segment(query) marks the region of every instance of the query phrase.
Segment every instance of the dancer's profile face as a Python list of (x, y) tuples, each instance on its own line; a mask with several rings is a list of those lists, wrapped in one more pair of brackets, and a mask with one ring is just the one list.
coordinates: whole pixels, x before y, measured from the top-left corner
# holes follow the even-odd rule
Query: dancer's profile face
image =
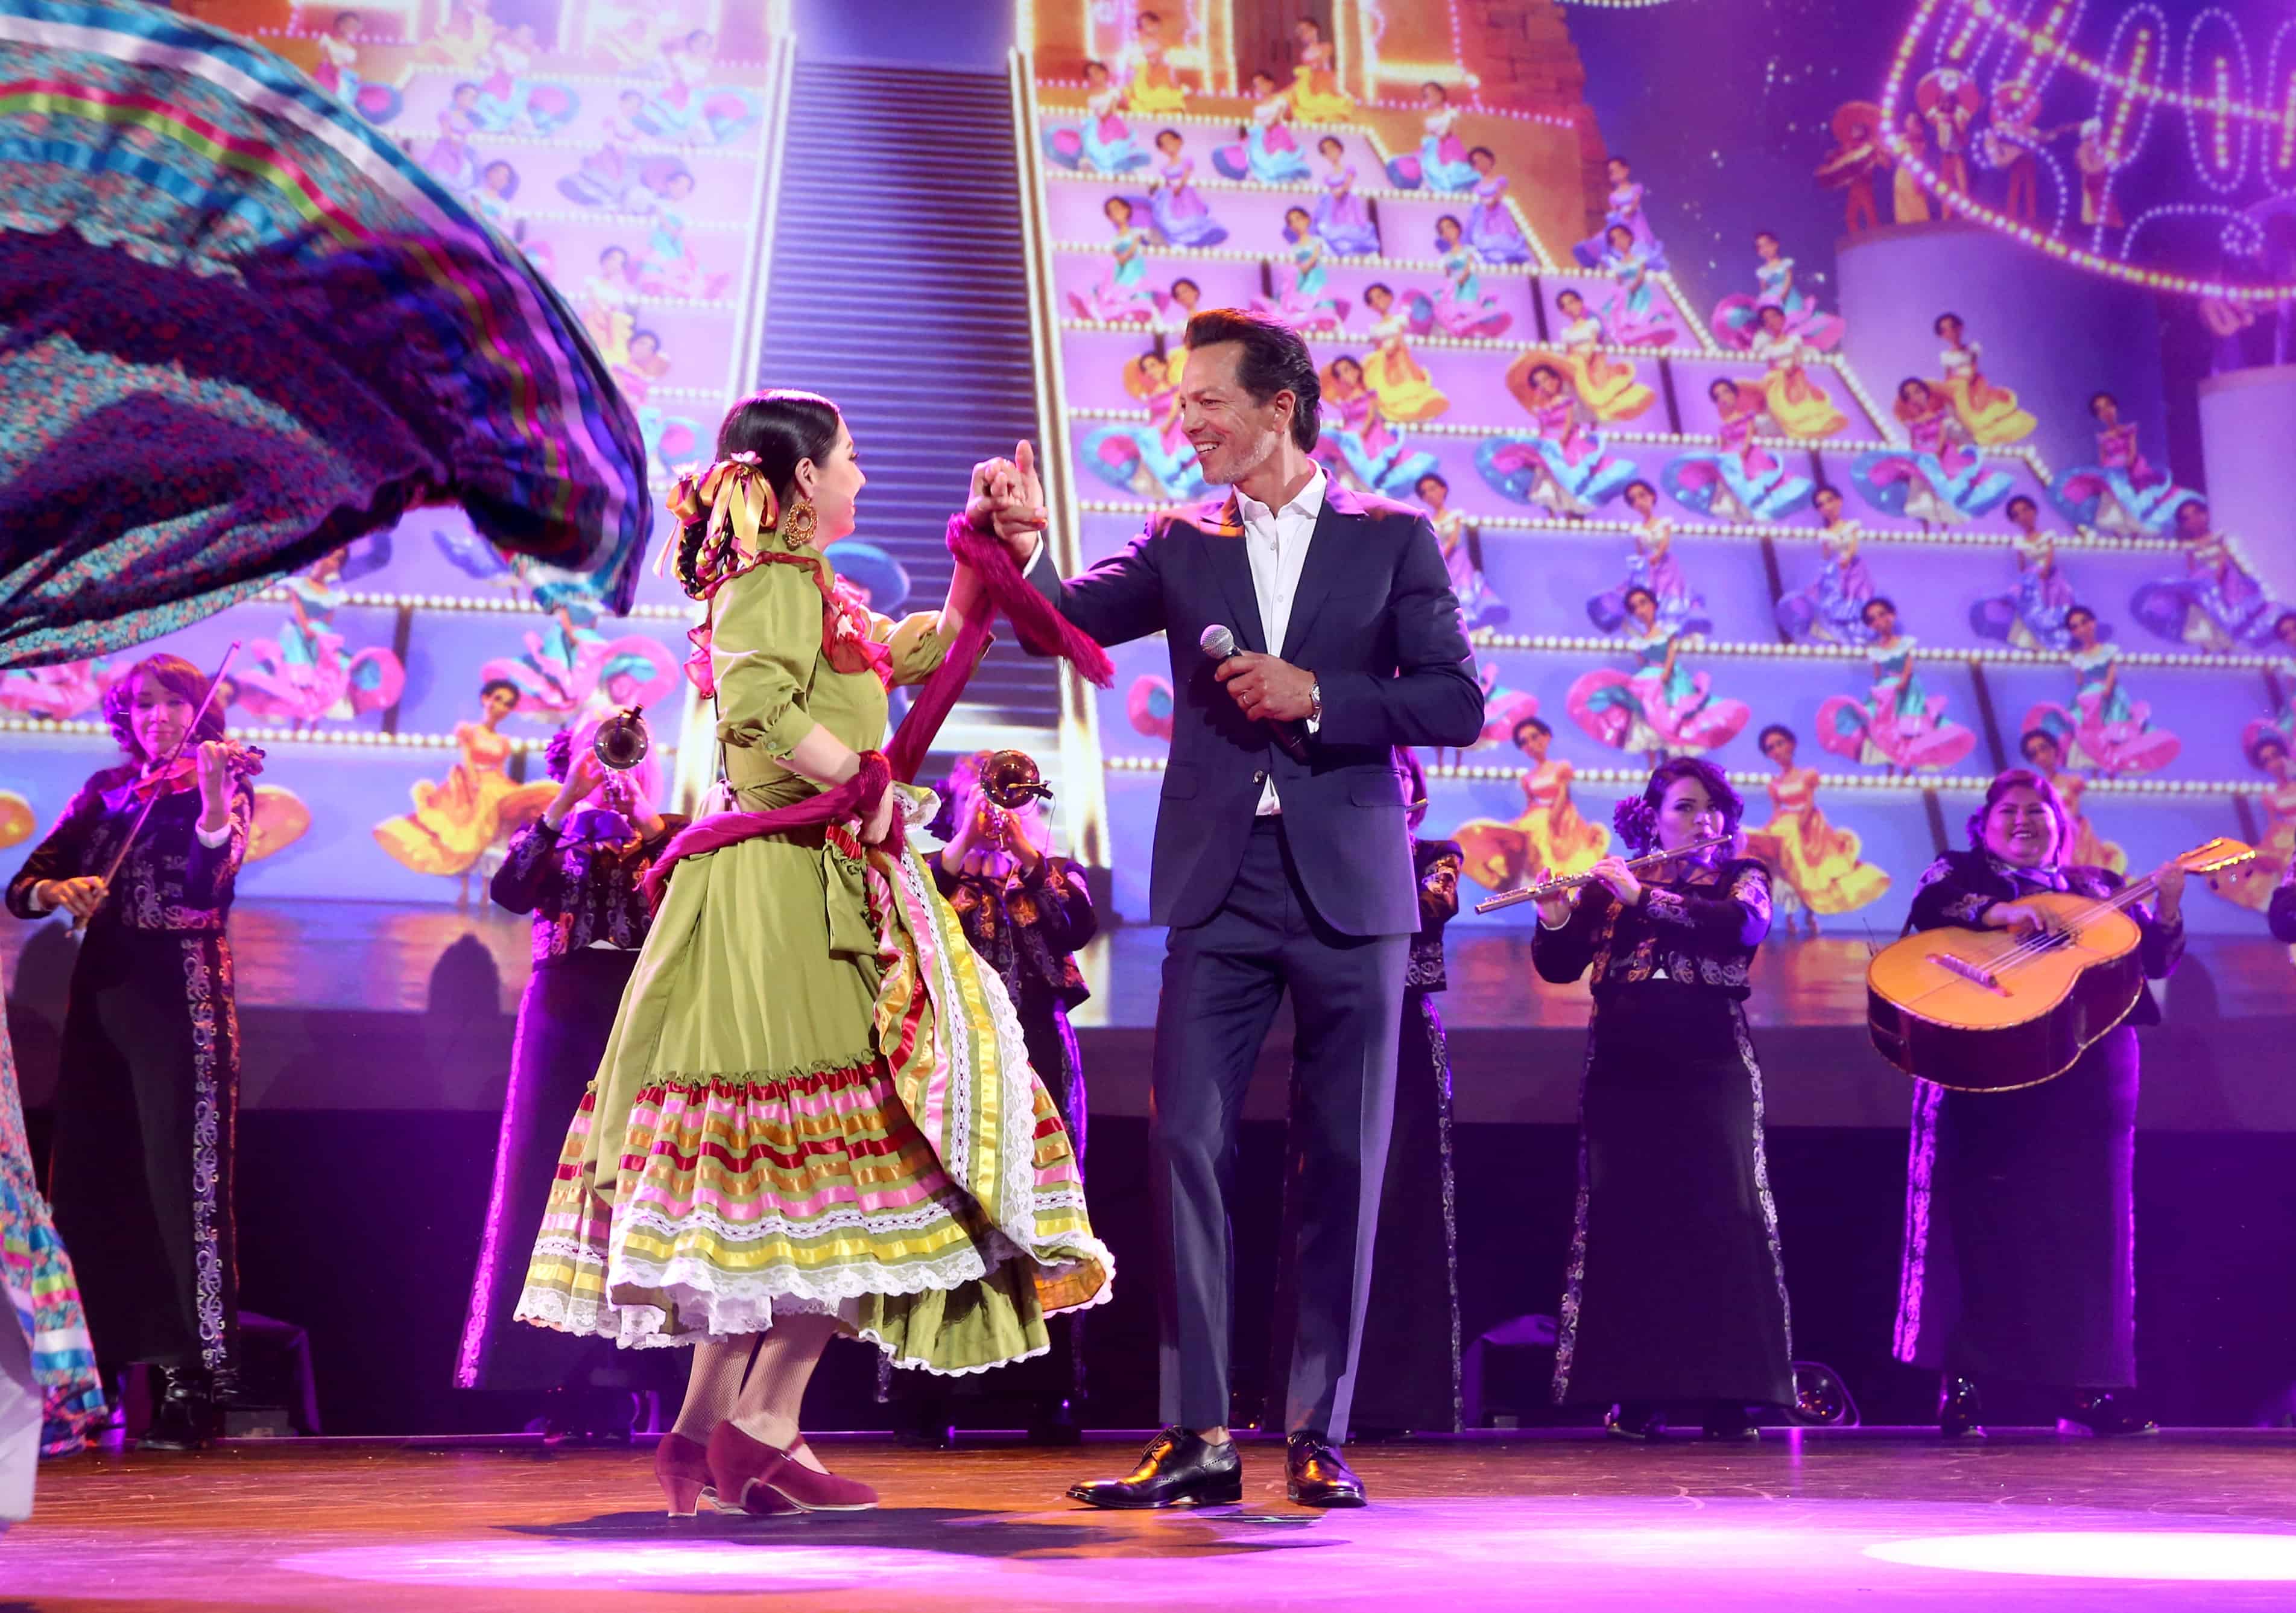
[(857, 495), (865, 483), (855, 444), (848, 428), (840, 422), (833, 445), (822, 459), (800, 461), (796, 472), (797, 491), (814, 505), (817, 544), (824, 546), (849, 535), (855, 528)]

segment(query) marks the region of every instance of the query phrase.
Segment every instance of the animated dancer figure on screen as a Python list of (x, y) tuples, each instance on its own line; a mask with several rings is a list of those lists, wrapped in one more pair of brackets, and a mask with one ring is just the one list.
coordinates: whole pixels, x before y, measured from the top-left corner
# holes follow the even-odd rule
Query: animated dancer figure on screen
[(1337, 332), (1343, 328), (1349, 303), (1331, 294), (1328, 244), (1314, 233), (1310, 214), (1296, 205), (1286, 210), (1283, 237), (1290, 243), (1289, 267), (1275, 272), (1285, 286), (1277, 299), (1254, 298), (1254, 312), (1280, 319), (1300, 330)]
[(1559, 516), (1587, 516), (1615, 498), (1636, 475), (1635, 462), (1610, 456), (1602, 437), (1578, 422), (1576, 398), (1566, 390), (1562, 372), (1552, 364), (1538, 363), (1524, 376), (1525, 390), (1516, 398), (1533, 416), (1533, 435), (1496, 437), (1485, 440), (1476, 450), (1476, 466), (1492, 490), (1514, 502), (1540, 506)]
[(2066, 614), (2075, 602), (2074, 589), (2056, 558), (2054, 538), (2038, 529), (2038, 506), (2032, 498), (2021, 494), (2010, 498), (2004, 510), (2017, 529), (2010, 542), (2019, 578), (2015, 593), (1980, 600), (1971, 607), (1971, 625), (1975, 633), (2022, 649), (2063, 651), (2071, 647), (2071, 636), (2065, 624)]
[(1046, 154), (1055, 163), (1068, 169), (1112, 176), (1147, 167), (1151, 159), (1140, 148), (1121, 111), (1126, 101), (1123, 89), (1111, 83), (1108, 66), (1095, 60), (1085, 63), (1086, 91), (1086, 116), (1077, 128), (1049, 130), (1044, 137)]
[(1468, 152), (1469, 160), (1480, 177), (1473, 189), (1474, 203), (1466, 218), (1466, 239), (1485, 262), (1496, 265), (1520, 265), (1532, 262), (1532, 251), (1505, 200), (1509, 180), (1496, 172), (1496, 156), (1488, 147), (1476, 146)]
[[(1090, 1229), (1072, 1155), (1052, 1099), (1020, 1053), (1021, 1033), (1003, 986), (979, 964), (906, 833), (931, 811), (931, 793), (891, 782), (884, 753), (888, 687), (933, 679), (902, 728), (954, 701), (985, 642), (987, 588), (969, 563), (955, 566), (945, 607), (898, 622), (868, 611), (840, 581), (829, 551), (850, 533), (864, 473), (838, 408), (811, 393), (772, 391), (737, 403), (720, 427), (716, 461), (674, 489), (678, 580), (708, 609), (687, 670), (715, 710), (724, 795), (733, 803), (674, 838), (646, 880), (660, 903), (595, 1076), (574, 1113), (516, 1315), (574, 1336), (693, 1348), (687, 1395), (654, 1463), (671, 1514), (692, 1515), (703, 1500), (758, 1513), (873, 1507), (873, 1489), (827, 1471), (802, 1436), (803, 1395), (823, 1350), (840, 1333), (867, 1340), (898, 1363), (940, 1373), (974, 1372), (1045, 1351), (1046, 1316), (1107, 1296), (1111, 1263)], [(986, 544), (989, 481), (983, 471), (953, 542)], [(727, 1138), (803, 1138), (799, 1148), (720, 1149)]]
[(610, 1344), (513, 1324), (533, 1229), (541, 1223), (565, 1140), (565, 1123), (595, 1074), (652, 919), (640, 882), (685, 818), (661, 814), (633, 785), (631, 774), (605, 768), (595, 753), (594, 726), (562, 728), (548, 745), (545, 767), (557, 791), (538, 819), (515, 835), (489, 888), (497, 907), (531, 917), (533, 969), (521, 998), (488, 1199), (454, 1376), (456, 1387), (522, 1393), (543, 1400), (545, 1431), (554, 1440), (627, 1443), (634, 1408), (633, 1388), (655, 1387), (660, 1357), (621, 1358)]
[(1122, 374), (1126, 390), (1143, 403), (1149, 415), (1149, 424), (1123, 423), (1096, 427), (1085, 435), (1080, 455), (1086, 468), (1113, 487), (1157, 502), (1201, 496), (1204, 487), (1182, 418), (1179, 390), (1169, 376), (1167, 355), (1151, 350), (1127, 362)]
[(2256, 799), (2264, 810), (2265, 826), (2256, 848), (2258, 855), (2253, 862), (2214, 877), (2210, 884), (2217, 894), (2257, 912), (2270, 910), (2292, 868), (2296, 868), (2296, 765), (2292, 765), (2290, 745), (2279, 730), (2268, 728), (2247, 737), (2243, 750), (2251, 766), (2271, 780), (2271, 788)]
[(1771, 922), (1770, 874), (1737, 840), (1743, 803), (1716, 766), (1693, 757), (1660, 764), (1639, 795), (1621, 802), (1613, 817), (1628, 858), (1656, 851), (1678, 853), (1638, 873), (1615, 855), (1594, 865), (1595, 883), (1541, 900), (1531, 958), (1539, 977), (1559, 984), (1589, 977), (1595, 1003), (1581, 1099), (1577, 1207), (1560, 1317), (1553, 1393), (1557, 1404), (1606, 1406), (1605, 1433), (1639, 1442), (1661, 1436), (1670, 1417), (1696, 1416), (1709, 1439), (1756, 1438), (1751, 1411), (1793, 1404), (1790, 1307), (1765, 1152), (1762, 1083), (1744, 1009), (1751, 968)]
[(1852, 465), (1852, 481), (1870, 506), (1885, 513), (1936, 526), (1963, 525), (1989, 511), (2005, 498), (2015, 483), (2008, 472), (1988, 472), (1982, 460), (1962, 444), (1950, 401), (1917, 377), (1901, 382), (1892, 412), (1906, 432), (1907, 447), (1869, 450), (1858, 455)]
[(1602, 320), (1588, 310), (1581, 292), (1567, 287), (1557, 294), (1556, 304), (1566, 323), (1558, 335), (1558, 351), (1548, 357), (1532, 351), (1512, 363), (1505, 380), (1509, 391), (1520, 399), (1523, 395), (1529, 368), (1545, 358), (1565, 368), (1582, 403), (1597, 420), (1608, 423), (1638, 418), (1658, 401), (1655, 390), (1640, 381), (1635, 362), (1601, 350), (1611, 339)]
[(1606, 667), (1585, 673), (1571, 685), (1567, 696), (1568, 710), (1584, 732), (1611, 749), (1640, 753), (1654, 763), (1672, 755), (1693, 754), (1720, 746), (1741, 732), (1751, 715), (1743, 701), (1712, 696), (1708, 674), (1692, 672), (1679, 662), (1684, 635), (1659, 620), (1656, 597), (1650, 588), (1636, 586), (1626, 591), (1625, 645), (1639, 663), (1631, 676)]
[(540, 815), (553, 794), (549, 785), (519, 785), (505, 771), (514, 742), (499, 732), (499, 725), (521, 702), (520, 687), (506, 678), (493, 677), (481, 687), (482, 720), (457, 724), (453, 733), (462, 754), (443, 782), (418, 781), (411, 786), (414, 811), (374, 826), (373, 835), (387, 855), (414, 872), (459, 876), (465, 902), (472, 871), (497, 841)]
[(2178, 737), (2152, 724), (2147, 703), (2131, 699), (2120, 679), (2119, 646), (2101, 640), (2096, 617), (2087, 606), (2076, 604), (2066, 613), (2070, 646), (2066, 658), (2079, 679), (2073, 712), (2053, 704), (2036, 704), (2025, 714), (2022, 728), (2046, 730), (2059, 741), (2070, 765), (2115, 776), (2131, 776), (2157, 771), (2173, 761), (2182, 749)]
[(1619, 287), (1604, 300), (1603, 320), (1614, 341), (1632, 346), (1666, 345), (1678, 339), (1670, 305), (1659, 303), (1656, 273), (1668, 267), (1665, 258), (1655, 245), (1636, 243), (1628, 225), (1615, 223), (1607, 230), (1605, 248), (1596, 264)]
[(1864, 531), (1857, 522), (1844, 518), (1842, 495), (1831, 486), (1820, 486), (1812, 496), (1820, 519), (1820, 566), (1816, 579), (1804, 588), (1782, 598), (1775, 608), (1778, 625), (1796, 643), (1817, 642), (1862, 646), (1872, 641), (1874, 632), (1864, 621), (1864, 606), (1877, 592), (1872, 574), (1860, 551)]
[(1719, 416), (1718, 447), (1715, 449), (1694, 449), (1669, 461), (1660, 478), (1667, 492), (1678, 503), (1723, 521), (1743, 522), (1780, 520), (1808, 501), (1814, 490), (1810, 478), (1792, 474), (1756, 440), (1755, 432), (1764, 410), (1759, 395), (1745, 391), (1727, 377), (1718, 377), (1708, 389)]
[(1445, 214), (1437, 220), (1436, 244), (1447, 283), (1432, 304), (1436, 321), (1447, 333), (1456, 336), (1497, 336), (1512, 323), (1512, 315), (1499, 307), (1496, 299), (1482, 293), (1479, 274), (1484, 263), (1477, 249), (1464, 240), (1463, 222), (1455, 215)]
[(2098, 424), (2096, 465), (2066, 468), (2051, 489), (2052, 500), (2072, 524), (2111, 535), (2144, 538), (2159, 536), (2167, 531), (2180, 503), (2195, 496), (2152, 466), (2139, 449), (2137, 424), (2121, 420), (2117, 399), (2108, 391), (2093, 394), (2089, 407)]
[[(1066, 619), (1107, 645), (1166, 632), (1177, 704), (1152, 881), (1152, 919), (1169, 927), (1153, 1082), (1150, 1174), (1160, 1237), (1163, 1429), (1129, 1475), (1078, 1485), (1070, 1494), (1092, 1505), (1123, 1508), (1240, 1500), (1243, 1464), (1228, 1434), (1231, 1263), (1224, 1181), (1234, 1153), (1241, 1095), (1287, 987), (1298, 1008), (1297, 1110), (1310, 1140), (1300, 1181), (1299, 1328), (1286, 1409), (1288, 1494), (1310, 1506), (1361, 1504), (1365, 1488), (1338, 1453), (1350, 1426), (1393, 1099), (1396, 1049), (1410, 944), (1422, 918), (1396, 745), (1470, 746), (1480, 734), (1483, 704), (1436, 535), (1418, 512), (1334, 487), (1315, 463), (1321, 386), (1304, 342), (1287, 325), (1231, 310), (1201, 312), (1189, 326), (1184, 405), (1207, 481), (1235, 490), (1224, 502), (1153, 516), (1136, 542), (1072, 582), (1061, 581), (1034, 530), (1013, 531), (1014, 555)], [(1197, 646), (1241, 647), (1216, 666)]]
[(1191, 181), (1195, 162), (1184, 154), (1185, 139), (1178, 130), (1168, 128), (1159, 132), (1154, 142), (1162, 160), (1148, 193), (1152, 218), (1167, 246), (1201, 248), (1215, 246), (1227, 239), (1228, 231), (1216, 219)]
[(1845, 323), (1838, 317), (1821, 313), (1814, 297), (1794, 284), (1794, 259), (1783, 256), (1779, 239), (1773, 232), (1759, 231), (1754, 238), (1757, 253), (1757, 291), (1752, 294), (1736, 293), (1718, 302), (1710, 323), (1716, 338), (1741, 351), (1751, 348), (1760, 326), (1760, 311), (1773, 304), (1783, 310), (1784, 327), (1812, 350), (1829, 351), (1841, 340)]
[(1103, 203), (1103, 214), (1116, 232), (1109, 245), (1112, 259), (1100, 279), (1085, 293), (1071, 292), (1068, 298), (1072, 311), (1080, 319), (1115, 323), (1136, 321), (1155, 322), (1161, 313), (1161, 294), (1147, 285), (1148, 249), (1153, 240), (1149, 232), (1136, 226), (1134, 204), (1123, 196), (1109, 196)]
[(1379, 345), (1365, 361), (1365, 380), (1379, 397), (1385, 417), (1396, 422), (1421, 422), (1445, 414), (1450, 401), (1412, 353), (1404, 338), (1406, 333), (1421, 333), (1431, 322), (1431, 311), (1425, 325), (1414, 321), (1412, 305), (1425, 306), (1425, 300), (1414, 294), (1409, 304), (1400, 302), (1390, 286), (1376, 282), (1365, 288), (1365, 305), (1378, 317), (1369, 331)]
[[(1896, 1359), (1940, 1373), (1939, 1428), (1948, 1439), (1983, 1434), (1979, 1384), (1988, 1378), (2051, 1387), (2063, 1395), (2063, 1427), (2105, 1436), (2152, 1433), (2155, 1426), (2115, 1398), (2135, 1384), (2133, 1144), (2139, 1082), (2138, 1027), (2162, 1022), (2150, 991), (2138, 993), (2134, 1010), (2055, 1078), (2013, 1091), (1958, 1092), (1917, 1081), (1914, 1100), (1900, 1292), (1893, 1346)], [(2043, 775), (2016, 769), (1996, 777), (1968, 825), (1969, 850), (1947, 852), (1924, 873), (1910, 914), (1914, 929), (1955, 926), (2035, 934), (2046, 920), (2023, 897), (2046, 891), (2106, 898), (2124, 886), (2120, 875), (2070, 863), (2071, 816)], [(2143, 932), (2139, 952), (2146, 978), (2167, 978), (2184, 954), (2183, 868), (2173, 860), (2156, 872), (2157, 897), (2128, 909)]]
[(1471, 632), (1480, 628), (1498, 628), (1510, 620), (1511, 611), (1489, 583), (1483, 569), (1479, 531), (1463, 512), (1449, 503), (1450, 488), (1447, 479), (1431, 470), (1420, 475), (1411, 490), (1425, 507), (1440, 544), (1454, 594), (1460, 605), (1464, 626)]
[(1421, 104), (1424, 111), (1424, 136), (1418, 152), (1389, 159), (1386, 168), (1391, 183), (1400, 189), (1459, 193), (1473, 190), (1480, 177), (1456, 130), (1461, 111), (1451, 104), (1444, 86), (1430, 80), (1422, 86)]
[(1124, 91), (1127, 104), (1133, 112), (1144, 118), (1173, 117), (1185, 111), (1185, 93), (1168, 59), (1168, 45), (1162, 36), (1162, 19), (1157, 12), (1143, 11), (1136, 17), (1134, 35), (1119, 53), (1116, 76)]
[(1289, 93), (1295, 116), (1305, 123), (1330, 123), (1346, 120), (1354, 111), (1354, 100), (1338, 86), (1337, 53), (1319, 21), (1303, 18), (1294, 25), (1293, 34), (1299, 53), (1293, 84)]
[(1464, 876), (1494, 891), (1508, 891), (1527, 885), (1533, 871), (1545, 867), (1553, 877), (1566, 877), (1587, 872), (1610, 852), (1609, 828), (1580, 815), (1570, 794), (1576, 768), (1566, 759), (1551, 757), (1552, 728), (1533, 712), (1516, 718), (1512, 723), (1511, 740), (1530, 765), (1519, 777), (1525, 811), (1512, 823), (1477, 819), (1462, 824), (1453, 832), (1463, 851)]
[(248, 664), (234, 675), (238, 703), (252, 714), (267, 721), (284, 720), (297, 730), (327, 719), (349, 720), (369, 712), (386, 710), (397, 702), (405, 686), (405, 669), (392, 651), (373, 646), (346, 654), (343, 637), (332, 630), (332, 618), (348, 598), (340, 584), (344, 575), (347, 550), (338, 550), (316, 561), (308, 571), (283, 580), (293, 615), (278, 639), (250, 640)]
[(217, 1402), (231, 1393), (237, 1351), (237, 1269), (234, 1191), (240, 1050), (226, 921), (255, 814), (254, 791), (224, 741), (224, 709), (204, 672), (179, 657), (164, 654), (143, 659), (105, 695), (104, 712), (126, 761), (92, 775), (6, 887), (8, 909), (26, 920), (61, 911), (83, 928), (62, 1033), (53, 1169), (55, 1226), (72, 1254), (99, 1358), (107, 1374), (142, 1363), (158, 1368), (164, 1382), (144, 1444), (155, 1449), (198, 1449), (217, 1434)]
[(1878, 596), (1866, 602), (1861, 616), (1873, 636), (1866, 646), (1874, 679), (1866, 697), (1829, 696), (1817, 712), (1818, 742), (1827, 750), (1868, 765), (1884, 765), (1895, 771), (1940, 770), (1959, 762), (1975, 746), (1976, 734), (1961, 725), (1942, 719), (1948, 697), (1930, 695), (1915, 664), (1917, 639), (1899, 630), (1896, 607), (1890, 599)]
[(1947, 343), (1939, 357), (1944, 376), (1937, 390), (1947, 394), (1962, 432), (1972, 444), (1997, 446), (2023, 441), (2036, 431), (2038, 422), (2020, 406), (2016, 393), (1988, 381), (1979, 368), (1982, 350), (1980, 344), (1967, 339), (1964, 323), (1957, 314), (1945, 313), (1933, 321), (1933, 331)]
[(1386, 423), (1376, 396), (1366, 385), (1360, 360), (1343, 354), (1321, 371), (1325, 419), (1315, 457), (1341, 483), (1358, 492), (1382, 492), (1400, 498), (1413, 491), (1437, 467), (1437, 456), (1412, 445), (1405, 432)]
[(1792, 929), (1793, 914), (1800, 912), (1809, 937), (1818, 934), (1817, 917), (1851, 912), (1876, 901), (1890, 887), (1888, 873), (1862, 861), (1862, 842), (1855, 831), (1832, 825), (1816, 802), (1821, 778), (1816, 769), (1796, 765), (1798, 736), (1782, 724), (1765, 727), (1757, 743), (1777, 769), (1765, 786), (1772, 805), (1772, 819), (1747, 835), (1749, 849), (1773, 870), (1773, 893), (1782, 934)]
[(1589, 619), (1602, 633), (1616, 632), (1628, 617), (1624, 595), (1634, 587), (1647, 588), (1658, 598), (1660, 624), (1675, 632), (1693, 634), (1709, 633), (1713, 626), (1702, 597), (1690, 587), (1673, 546), (1677, 523), (1658, 513), (1656, 490), (1647, 481), (1637, 480), (1626, 486), (1625, 499), (1639, 518), (1635, 530), (1635, 547), (1627, 562), (1627, 578), (1619, 587), (1590, 598), (1587, 607)]
[(1646, 198), (1644, 187), (1632, 179), (1630, 164), (1625, 158), (1614, 155), (1606, 160), (1609, 186), (1603, 231), (1576, 243), (1572, 253), (1581, 266), (1596, 268), (1608, 253), (1620, 248), (1610, 232), (1621, 226), (1628, 232), (1625, 250), (1641, 256), (1662, 268), (1665, 254), (1650, 225), (1644, 205)]
[(1855, 236), (1879, 226), (1877, 191), (1878, 176), (1890, 166), (1891, 158), (1875, 134), (1881, 124), (1880, 108), (1870, 102), (1855, 102), (1838, 108), (1829, 125), (1834, 143), (1815, 173), (1822, 186), (1844, 191), (1844, 234)]
[(1776, 305), (1766, 305), (1759, 312), (1759, 325), (1750, 350), (1751, 357), (1767, 366), (1761, 387), (1767, 413), (1784, 434), (1799, 439), (1814, 440), (1833, 436), (1849, 427), (1849, 420), (1807, 373), (1806, 361), (1808, 348), (1801, 337), (1787, 328), (1784, 311)]
[(1358, 169), (1346, 160), (1344, 144), (1337, 135), (1324, 135), (1317, 141), (1317, 152), (1328, 167), (1322, 181), (1325, 193), (1317, 201), (1313, 216), (1314, 229), (1334, 253), (1345, 256), (1377, 255), (1381, 250), (1378, 230), (1369, 216), (1365, 202), (1354, 190)]
[(2207, 501), (2188, 495), (2175, 507), (2174, 535), (2185, 547), (2185, 575), (2143, 585), (2131, 596), (2130, 611), (2156, 638), (2216, 654), (2266, 646), (2274, 641), (2275, 625), (2284, 607), (2268, 596), (2245, 563), (2235, 539), (2213, 528)]
[(1291, 128), (1292, 107), (1290, 95), (1277, 91), (1273, 77), (1265, 71), (1256, 71), (1250, 80), (1254, 103), (1242, 141), (1214, 149), (1212, 159), (1214, 169), (1225, 178), (1273, 185), (1293, 185), (1311, 178), (1311, 170)]

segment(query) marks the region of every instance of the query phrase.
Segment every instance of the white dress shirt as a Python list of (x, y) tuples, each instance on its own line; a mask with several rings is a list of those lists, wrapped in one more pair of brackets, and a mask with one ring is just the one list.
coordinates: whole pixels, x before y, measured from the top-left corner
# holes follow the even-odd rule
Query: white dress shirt
[[(1324, 501), (1329, 480), (1319, 467), (1300, 491), (1277, 511), (1236, 490), (1236, 505), (1242, 523), (1267, 654), (1280, 658), (1305, 562)], [(1257, 811), (1261, 817), (1280, 814), (1281, 805), (1272, 772), (1265, 784)]]

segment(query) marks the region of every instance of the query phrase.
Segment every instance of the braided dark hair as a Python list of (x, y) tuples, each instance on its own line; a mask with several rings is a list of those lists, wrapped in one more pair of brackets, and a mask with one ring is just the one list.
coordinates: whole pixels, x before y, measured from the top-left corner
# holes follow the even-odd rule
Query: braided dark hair
[[(727, 412), (718, 434), (715, 458), (720, 462), (738, 453), (755, 454), (757, 468), (784, 507), (794, 496), (796, 466), (803, 460), (824, 461), (834, 447), (842, 422), (838, 407), (825, 398), (800, 390), (770, 390), (746, 397)], [(682, 523), (676, 559), (677, 579), (689, 595), (699, 596), (703, 585), (697, 573), (697, 564), (709, 522), (706, 509), (699, 519), (688, 518)]]

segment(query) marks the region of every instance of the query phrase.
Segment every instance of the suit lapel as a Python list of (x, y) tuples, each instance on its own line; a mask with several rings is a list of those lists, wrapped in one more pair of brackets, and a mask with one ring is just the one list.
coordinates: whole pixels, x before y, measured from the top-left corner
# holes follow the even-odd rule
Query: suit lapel
[(1317, 518), (1293, 600), (1279, 658), (1297, 664), (1294, 658), (1355, 545), (1352, 541), (1355, 524), (1366, 512), (1347, 490), (1328, 482), (1324, 504)]
[(1240, 649), (1266, 654), (1266, 637), (1250, 565), (1249, 550), (1233, 491), (1218, 506), (1206, 505), (1197, 519), (1211, 568), (1227, 601), (1233, 633)]

